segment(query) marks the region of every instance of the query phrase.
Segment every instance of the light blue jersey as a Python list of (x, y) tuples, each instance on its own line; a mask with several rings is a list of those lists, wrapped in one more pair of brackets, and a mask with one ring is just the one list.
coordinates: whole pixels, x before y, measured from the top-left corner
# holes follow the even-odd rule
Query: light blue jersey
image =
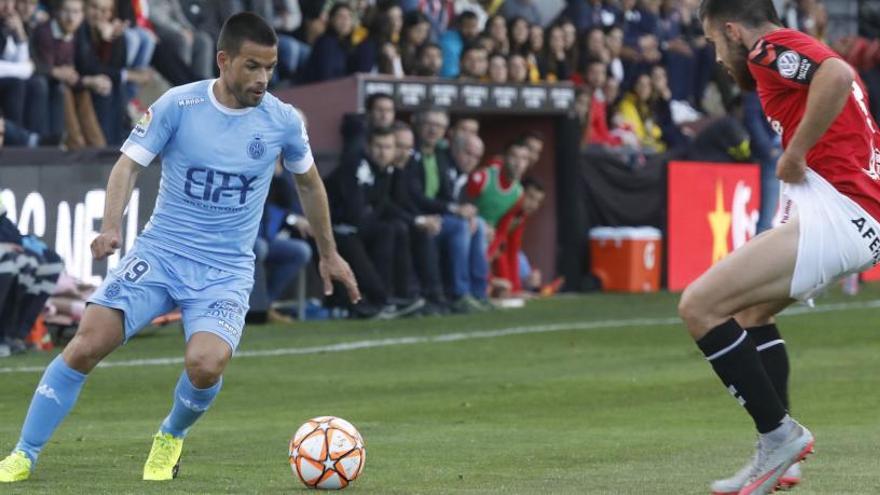
[(151, 220), (133, 247), (88, 301), (124, 312), (125, 340), (129, 339), (158, 316), (180, 306), (187, 341), (195, 332), (206, 331), (218, 335), (235, 350), (240, 340), (253, 282), (254, 255), (253, 248), (276, 160), (282, 155), (286, 169), (303, 174), (311, 168), (313, 160), (302, 118), (295, 109), (267, 93), (258, 107), (234, 110), (222, 106), (213, 95), (214, 81), (202, 81), (171, 89), (152, 105), (122, 147), (122, 152), (141, 165), (149, 166), (156, 156), (162, 155), (162, 172), (159, 194)]
[(162, 170), (160, 188), (154, 212), (140, 239), (148, 244), (229, 272), (249, 275), (253, 273), (253, 248), (277, 157), (282, 155), (286, 168), (295, 173), (304, 173), (312, 166), (313, 160), (305, 127), (299, 114), (293, 107), (266, 93), (260, 105), (252, 108), (232, 109), (222, 106), (213, 94), (214, 81), (201, 81), (171, 89), (152, 105), (122, 147), (122, 152), (144, 167), (148, 166), (158, 154), (162, 157)]

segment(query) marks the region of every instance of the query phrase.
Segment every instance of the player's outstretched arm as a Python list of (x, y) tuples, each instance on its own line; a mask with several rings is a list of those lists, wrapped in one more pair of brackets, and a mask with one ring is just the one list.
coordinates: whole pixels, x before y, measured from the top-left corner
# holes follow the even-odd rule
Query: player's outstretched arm
[(106, 193), (104, 214), (100, 234), (91, 242), (91, 250), (94, 258), (100, 260), (113, 253), (121, 246), (121, 226), (124, 210), (130, 199), (131, 194), (142, 166), (137, 163), (126, 155), (122, 154), (112, 169), (109, 179)]
[(331, 295), (333, 290), (332, 280), (337, 280), (343, 283), (348, 291), (351, 301), (357, 303), (361, 298), (355, 277), (346, 261), (338, 254), (332, 230), (326, 191), (316, 166), (312, 165), (310, 169), (303, 174), (294, 175), (299, 196), (306, 216), (311, 226), (320, 256), (319, 269), (324, 285), (325, 295)]
[(804, 116), (787, 148), (779, 160), (777, 168), (777, 176), (785, 182), (800, 182), (804, 177), (807, 165), (805, 157), (809, 151), (829, 128), (841, 112), (852, 92), (852, 88), (855, 78), (852, 68), (845, 62), (836, 58), (830, 58), (823, 62), (815, 74), (811, 82)]

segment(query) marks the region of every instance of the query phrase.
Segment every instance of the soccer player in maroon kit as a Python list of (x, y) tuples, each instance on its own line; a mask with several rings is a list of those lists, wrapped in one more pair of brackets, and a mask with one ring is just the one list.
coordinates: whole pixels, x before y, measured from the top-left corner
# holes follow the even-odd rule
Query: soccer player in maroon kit
[(797, 300), (807, 301), (824, 288), (847, 274), (857, 273), (877, 263), (880, 251), (880, 133), (868, 110), (864, 87), (852, 68), (826, 46), (802, 33), (783, 28), (771, 0), (704, 0), (699, 11), (707, 38), (715, 45), (718, 60), (743, 89), (756, 89), (773, 128), (782, 135), (784, 151), (777, 164), (777, 175), (783, 182), (784, 224), (762, 234), (720, 261), (685, 290), (678, 309), (684, 323), (726, 388), (753, 418), (759, 433), (756, 454), (745, 468), (732, 477), (712, 483), (714, 494), (767, 494), (786, 481), (785, 473), (813, 450), (813, 434), (787, 414), (788, 357), (773, 316)]

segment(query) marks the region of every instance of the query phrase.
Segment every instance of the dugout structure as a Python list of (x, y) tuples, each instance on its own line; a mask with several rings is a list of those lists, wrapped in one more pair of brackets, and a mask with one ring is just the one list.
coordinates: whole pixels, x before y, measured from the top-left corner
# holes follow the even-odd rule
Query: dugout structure
[(569, 262), (584, 255), (580, 250), (580, 237), (572, 226), (581, 224), (570, 219), (572, 210), (569, 206), (576, 202), (579, 134), (579, 125), (572, 115), (576, 89), (569, 83), (546, 85), (488, 84), (415, 77), (399, 79), (387, 76), (359, 74), (351, 77), (283, 90), (275, 93), (279, 98), (296, 106), (307, 116), (311, 144), (323, 173), (335, 166), (343, 146), (341, 127), (345, 114), (364, 112), (365, 99), (372, 93), (387, 93), (395, 99), (399, 120), (407, 121), (413, 112), (429, 106), (445, 108), (453, 120), (467, 116), (479, 118), (481, 125), (480, 134), (486, 145), (486, 158), (502, 153), (506, 144), (528, 130), (540, 131), (546, 138), (545, 149), (540, 161), (527, 175), (538, 179), (547, 189), (547, 200), (536, 216), (529, 221), (524, 239), (524, 249), (535, 267), (540, 268), (545, 278), (564, 275), (571, 280), (580, 279), (579, 264)]

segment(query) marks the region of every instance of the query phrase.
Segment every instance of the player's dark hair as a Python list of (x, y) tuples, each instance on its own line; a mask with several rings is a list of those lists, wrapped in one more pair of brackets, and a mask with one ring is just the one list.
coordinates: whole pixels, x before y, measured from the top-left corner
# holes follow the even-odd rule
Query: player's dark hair
[(505, 152), (509, 152), (512, 148), (517, 147), (521, 147), (528, 148), (528, 146), (524, 139), (516, 139), (510, 142), (509, 142), (505, 148)]
[(370, 142), (377, 138), (385, 137), (389, 136), (393, 136), (394, 130), (390, 127), (374, 127), (369, 131), (368, 140)]
[(273, 28), (259, 15), (249, 12), (243, 12), (230, 16), (225, 22), (218, 37), (217, 50), (225, 52), (232, 56), (237, 55), (245, 42), (249, 41), (262, 46), (276, 46), (279, 40)]
[(412, 129), (410, 125), (402, 121), (397, 120), (393, 123), (390, 128), (394, 133), (402, 131), (407, 130), (412, 132)]
[(521, 180), (521, 184), (524, 190), (527, 189), (534, 189), (540, 192), (545, 192), (545, 189), (542, 183), (541, 183), (536, 179), (532, 177), (526, 177)]
[(390, 94), (382, 92), (376, 92), (378, 93), (373, 93), (368, 96), (365, 102), (365, 107), (368, 112), (373, 110), (374, 107), (377, 102), (382, 99), (387, 99), (394, 103), (394, 99)]
[(436, 49), (442, 51), (442, 49), (440, 45), (436, 43), (428, 41), (419, 47), (418, 48), (416, 53), (416, 57), (420, 59), (423, 55), (428, 49)]
[(442, 107), (438, 106), (428, 106), (423, 108), (413, 115), (413, 123), (416, 125), (422, 125), (429, 114), (440, 114), (444, 115), (448, 123), (449, 119), (449, 114), (447, 110)]
[(524, 142), (525, 142), (529, 139), (535, 139), (542, 142), (546, 142), (546, 138), (543, 132), (536, 130), (529, 130), (520, 135), (518, 140)]
[(772, 0), (703, 0), (699, 9), (700, 20), (709, 20), (713, 22), (739, 22), (751, 28), (755, 28), (767, 23), (783, 26)]
[(478, 17), (476, 13), (472, 11), (468, 10), (460, 13), (457, 16), (456, 22), (458, 26), (462, 26), (465, 21), (478, 21)]
[(478, 50), (487, 51), (484, 47), (478, 44), (474, 43), (473, 44), (469, 44), (465, 46), (461, 53), (459, 60), (463, 61), (468, 53)]

